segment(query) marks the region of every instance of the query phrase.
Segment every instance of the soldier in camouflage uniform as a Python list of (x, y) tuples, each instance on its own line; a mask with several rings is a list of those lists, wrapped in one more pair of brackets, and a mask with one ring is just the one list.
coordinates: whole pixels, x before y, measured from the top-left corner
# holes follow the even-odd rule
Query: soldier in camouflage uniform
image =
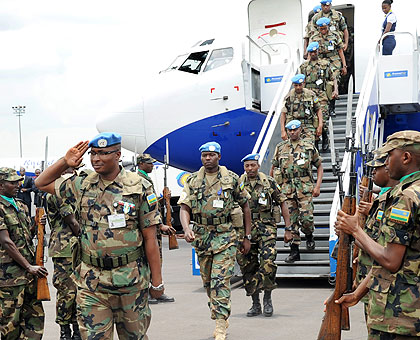
[(308, 22), (305, 28), (304, 43), (304, 53), (304, 59), (307, 59), (308, 54), (307, 49), (309, 38), (310, 37), (316, 32), (316, 28), (313, 26), (312, 21), (313, 16), (320, 12), (322, 8), (321, 9), (321, 5), (316, 5), (313, 9), (309, 16)]
[[(272, 167), (270, 173), (282, 189), (282, 193), (286, 196), (286, 200), (289, 210), (292, 227), (285, 227), (285, 234), (284, 238), (285, 242), (290, 242), (291, 251), (289, 256), (285, 260), (286, 263), (291, 263), (300, 260), (299, 247), (301, 241), (299, 229), (306, 235), (306, 248), (312, 251), (315, 247), (313, 234), (314, 230), (313, 208), (313, 197), (318, 197), (320, 193), (320, 188), (322, 181), (323, 173), (322, 160), (313, 144), (304, 139), (301, 139), (301, 126), (300, 121), (295, 120), (288, 123), (286, 127), (288, 130), (289, 140), (279, 143), (276, 147), (272, 161)], [(312, 174), (312, 169), (314, 165), (317, 169), (317, 180), (315, 186)]]
[(247, 296), (251, 296), (253, 302), (251, 307), (247, 313), (248, 317), (256, 316), (262, 313), (259, 295), (264, 290), (263, 307), (264, 316), (269, 317), (273, 315), (273, 308), (271, 296), (272, 290), (276, 288), (276, 273), (277, 267), (275, 263), (277, 254), (276, 247), (277, 228), (275, 223), (280, 221), (279, 215), (276, 221), (275, 214), (279, 212), (279, 205), (281, 207), (286, 226), (290, 226), (290, 219), (288, 209), (280, 188), (273, 178), (259, 171), (260, 166), (258, 162), (259, 158), (259, 154), (249, 154), (243, 158), (245, 172), (240, 178), (240, 182), (244, 184), (246, 189), (251, 197), (249, 204), (251, 212), (252, 221), (251, 240), (251, 250), (246, 256), (239, 252), (237, 254), (237, 261), (240, 266)]
[[(236, 201), (241, 207), (244, 215), (245, 237), (239, 249), (246, 255), (250, 249), (251, 229), (251, 218), (248, 203), (248, 194), (237, 175), (223, 166), (219, 166), (221, 147), (217, 142), (210, 142), (200, 146), (201, 158), (203, 165), (198, 172), (193, 173), (188, 179), (178, 202), (181, 206), (180, 217), (185, 234), (186, 241), (191, 242), (195, 248), (200, 266), (200, 271), (204, 286), (207, 291), (211, 313), (211, 318), (216, 320), (216, 328), (214, 334), (216, 340), (226, 340), (226, 330), (231, 310), (230, 295), (231, 297), (230, 280), (233, 274), (238, 240), (237, 233), (231, 222), (231, 214)], [(190, 221), (194, 221), (193, 230), (189, 228)]]
[[(8, 168), (0, 168), (0, 329), (1, 339), (8, 340), (26, 339), (31, 340), (42, 339), (44, 324), (44, 311), (41, 302), (36, 299), (36, 277), (45, 277), (49, 274), (44, 267), (34, 265), (35, 251), (32, 240), (35, 235), (35, 228), (32, 224), (28, 209), (24, 202), (16, 198), (19, 187), (19, 182), (23, 179), (15, 170)], [(45, 225), (45, 218), (40, 222)]]
[[(58, 197), (72, 204), (80, 215), (79, 221), (81, 230), (81, 262), (74, 273), (77, 290), (77, 317), (82, 339), (112, 339), (114, 323), (120, 340), (137, 339), (147, 339), (146, 332), (150, 323), (151, 313), (148, 304), (148, 288), (151, 281), (150, 292), (155, 298), (161, 295), (164, 289), (162, 280), (159, 253), (156, 237), (156, 228), (161, 222), (157, 204), (157, 198), (150, 184), (142, 179), (138, 174), (127, 172), (118, 165), (121, 154), (121, 136), (113, 133), (101, 133), (89, 142), (81, 142), (67, 152), (65, 156), (44, 171), (36, 180), (37, 187)], [(68, 168), (78, 166), (89, 147), (91, 162), (95, 171), (86, 176), (73, 176), (66, 180), (60, 178), (60, 174)]]
[[(312, 42), (307, 49), (309, 53), (310, 59), (302, 63), (299, 69), (299, 73), (305, 75), (305, 80), (304, 84), (305, 88), (312, 90), (316, 95), (319, 100), (319, 103), (322, 111), (323, 119), (322, 142), (322, 151), (327, 151), (329, 143), (328, 140), (328, 125), (327, 127), (329, 116), (329, 102), (326, 91), (326, 87), (327, 83), (332, 82), (334, 85), (334, 90), (331, 97), (338, 98), (338, 85), (334, 73), (327, 60), (318, 58), (318, 54), (319, 44), (316, 42)], [(316, 142), (317, 148), (319, 151), (318, 144), (318, 140)]]
[(282, 109), (280, 118), (281, 136), (284, 141), (288, 138), (285, 126), (292, 120), (300, 120), (302, 123), (302, 138), (307, 138), (311, 143), (315, 143), (315, 138), (320, 136), (322, 133), (323, 120), (322, 116), (322, 112), (319, 104), (319, 100), (313, 91), (305, 88), (304, 87), (305, 76), (302, 74), (297, 74), (292, 78), (293, 88), (287, 95), (284, 100), (284, 104)]
[(338, 301), (346, 306), (351, 306), (357, 303), (365, 294), (369, 293), (368, 316), (367, 324), (369, 331), (368, 339), (372, 340), (389, 339), (418, 339), (420, 335), (420, 165), (420, 132), (407, 130), (394, 133), (388, 137), (386, 142), (379, 152), (388, 153), (386, 164), (390, 178), (400, 182), (386, 194), (386, 200), (383, 212), (380, 216), (381, 220), (376, 241), (371, 239), (358, 224), (358, 219), (339, 211), (336, 224), (337, 230), (353, 235), (363, 248), (367, 251), (374, 261), (370, 272), (353, 293), (341, 297)]

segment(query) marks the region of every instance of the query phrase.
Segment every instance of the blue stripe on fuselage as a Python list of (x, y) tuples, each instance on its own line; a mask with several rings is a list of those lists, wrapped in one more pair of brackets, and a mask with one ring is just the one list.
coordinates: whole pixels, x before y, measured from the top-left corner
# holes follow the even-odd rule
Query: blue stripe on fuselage
[[(148, 147), (145, 152), (150, 154), (159, 161), (163, 161), (166, 146), (167, 137), (169, 141), (169, 149), (170, 165), (182, 169), (192, 172), (197, 170), (202, 166), (199, 149), (201, 145), (209, 141), (217, 141), (221, 146), (221, 153), (222, 157), (220, 163), (239, 174), (243, 173), (243, 167), (241, 160), (245, 155), (251, 152), (253, 148), (266, 116), (263, 114), (240, 108), (240, 109), (229, 111), (196, 121), (171, 132), (168, 135), (164, 136)], [(223, 124), (229, 121), (229, 125), (214, 127), (213, 126)]]

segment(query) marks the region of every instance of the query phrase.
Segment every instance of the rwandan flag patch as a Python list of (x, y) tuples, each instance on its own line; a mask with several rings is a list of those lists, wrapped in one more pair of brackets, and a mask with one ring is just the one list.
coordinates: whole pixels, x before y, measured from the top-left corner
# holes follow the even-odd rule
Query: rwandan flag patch
[(280, 191), (281, 191), (281, 186), (280, 188), (279, 184), (276, 184), (277, 189)]
[(244, 182), (241, 182), (240, 185), (240, 189), (243, 190), (244, 188)]
[(157, 201), (157, 197), (154, 193), (152, 194), (147, 196), (147, 200), (149, 205), (155, 204)]
[(377, 212), (376, 219), (376, 220), (381, 221), (383, 216), (383, 212), (384, 211), (380, 210)]
[(409, 219), (410, 213), (409, 211), (401, 209), (393, 208), (391, 210), (390, 219), (394, 220), (394, 221), (407, 223)]

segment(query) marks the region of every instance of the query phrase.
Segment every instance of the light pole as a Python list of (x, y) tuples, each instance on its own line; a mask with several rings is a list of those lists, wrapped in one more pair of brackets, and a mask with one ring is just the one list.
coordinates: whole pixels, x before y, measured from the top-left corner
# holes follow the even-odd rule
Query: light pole
[(15, 106), (11, 108), (14, 110), (14, 115), (18, 116), (19, 124), (19, 132), (20, 150), (20, 158), (22, 158), (22, 146), (21, 129), (21, 122), (20, 117), (24, 115), (25, 114), (25, 110), (26, 106)]

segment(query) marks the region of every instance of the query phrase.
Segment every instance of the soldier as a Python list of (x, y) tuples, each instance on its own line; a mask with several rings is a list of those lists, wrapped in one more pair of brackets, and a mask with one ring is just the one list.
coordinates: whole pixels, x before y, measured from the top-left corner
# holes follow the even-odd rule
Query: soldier
[(315, 136), (319, 137), (322, 133), (323, 120), (318, 98), (313, 91), (304, 88), (305, 75), (301, 74), (297, 74), (292, 78), (293, 88), (285, 98), (280, 118), (281, 136), (285, 141), (288, 137), (285, 127), (290, 121), (298, 119), (302, 121), (302, 138), (308, 138), (312, 144), (315, 140)]
[[(287, 124), (289, 140), (280, 142), (276, 147), (272, 161), (272, 167), (270, 173), (282, 189), (282, 193), (286, 196), (286, 200), (289, 210), (292, 226), (285, 228), (284, 242), (290, 242), (291, 251), (289, 256), (285, 260), (286, 263), (291, 263), (300, 260), (299, 245), (301, 241), (299, 229), (306, 235), (306, 247), (309, 251), (315, 249), (315, 244), (313, 235), (314, 229), (313, 208), (313, 197), (318, 197), (320, 194), (320, 188), (322, 181), (323, 173), (322, 160), (313, 144), (304, 139), (301, 139), (301, 125), (300, 121), (294, 120)], [(312, 168), (314, 165), (317, 169), (317, 180), (315, 186), (312, 174)]]
[[(308, 23), (305, 28), (304, 45), (305, 50), (307, 51), (307, 49), (309, 38), (310, 37), (315, 33), (315, 28), (313, 24), (312, 25), (312, 20), (313, 16), (321, 11), (321, 5), (316, 5), (313, 9), (309, 16)], [(308, 59), (307, 58), (308, 53), (306, 51), (304, 54), (304, 59)]]
[[(80, 216), (79, 220), (81, 231), (81, 262), (74, 273), (77, 290), (77, 317), (82, 339), (112, 339), (114, 324), (116, 324), (119, 339), (147, 339), (146, 332), (150, 323), (151, 313), (148, 304), (148, 288), (151, 281), (150, 294), (155, 298), (163, 294), (164, 288), (162, 280), (158, 246), (156, 239), (156, 226), (161, 223), (156, 197), (150, 184), (142, 179), (138, 174), (127, 172), (118, 165), (121, 154), (121, 136), (114, 133), (101, 133), (89, 142), (81, 142), (67, 151), (66, 155), (44, 171), (36, 181), (37, 187), (73, 204)], [(95, 171), (86, 176), (73, 176), (67, 179), (60, 178), (61, 173), (69, 167), (78, 167), (88, 147), (92, 165)]]
[(419, 283), (420, 251), (420, 132), (407, 130), (397, 132), (388, 137), (386, 142), (379, 152), (388, 153), (388, 157), (385, 163), (390, 177), (400, 182), (386, 194), (386, 200), (384, 210), (379, 216), (380, 222), (377, 240), (373, 240), (358, 224), (358, 219), (339, 211), (336, 224), (336, 230), (353, 235), (363, 248), (373, 259), (372, 269), (354, 292), (343, 296), (337, 302), (349, 307), (355, 305), (365, 294), (369, 293), (368, 317), (367, 324), (369, 331), (369, 339), (416, 339), (420, 337), (420, 302)]
[[(178, 202), (181, 206), (180, 217), (185, 234), (186, 241), (191, 242), (195, 248), (200, 266), (200, 271), (204, 286), (207, 291), (211, 313), (211, 318), (216, 320), (216, 327), (213, 335), (216, 340), (226, 340), (226, 330), (231, 310), (230, 295), (231, 297), (230, 280), (233, 274), (238, 240), (236, 231), (231, 222), (231, 216), (235, 201), (241, 206), (244, 216), (245, 237), (240, 247), (242, 253), (247, 254), (250, 248), (251, 232), (251, 219), (249, 206), (247, 201), (249, 196), (236, 174), (224, 167), (218, 165), (221, 157), (221, 146), (215, 142), (208, 142), (200, 147), (202, 167), (188, 178)], [(190, 220), (194, 221), (193, 230), (189, 228)]]
[(276, 222), (280, 222), (280, 218), (275, 219), (275, 214), (279, 212), (278, 208), (281, 206), (282, 213), (285, 220), (285, 225), (290, 227), (290, 219), (288, 210), (285, 201), (285, 197), (281, 194), (281, 190), (273, 178), (259, 171), (259, 154), (249, 154), (242, 159), (244, 166), (245, 173), (240, 177), (240, 182), (244, 184), (245, 188), (251, 196), (249, 203), (252, 220), (252, 226), (251, 235), (252, 235), (250, 251), (246, 256), (239, 252), (237, 254), (237, 261), (240, 266), (247, 296), (251, 296), (253, 302), (251, 307), (247, 313), (248, 317), (256, 316), (262, 313), (259, 295), (264, 290), (263, 307), (264, 316), (269, 317), (273, 315), (273, 308), (271, 296), (272, 290), (276, 288), (276, 273), (277, 267), (275, 263), (277, 254), (276, 249), (276, 241), (277, 233)]
[[(19, 183), (24, 179), (16, 171), (10, 168), (0, 168), (0, 327), (1, 339), (8, 340), (24, 339), (33, 340), (42, 338), (44, 326), (44, 312), (42, 304), (36, 297), (36, 277), (44, 278), (49, 274), (44, 267), (33, 265), (35, 252), (32, 240), (35, 234), (35, 229), (31, 222), (28, 207), (23, 201), (16, 199), (19, 188)], [(40, 222), (45, 225), (45, 217)]]
[[(299, 72), (305, 75), (305, 87), (313, 91), (316, 95), (319, 101), (323, 116), (322, 145), (322, 151), (327, 151), (329, 143), (328, 140), (328, 128), (327, 123), (329, 118), (328, 99), (326, 91), (327, 83), (332, 82), (334, 85), (334, 90), (332, 94), (332, 98), (338, 98), (338, 85), (333, 71), (328, 61), (324, 59), (319, 59), (318, 56), (319, 42), (312, 42), (307, 48), (310, 58), (309, 60), (302, 63), (300, 67)], [(319, 150), (318, 145), (317, 148)]]
[[(137, 157), (138, 174), (152, 185), (152, 187), (155, 193), (154, 185), (152, 179), (148, 176), (153, 170), (154, 165), (152, 164), (157, 161), (148, 154), (142, 154)], [(162, 232), (167, 233), (175, 234), (176, 230), (171, 226), (165, 225), (163, 223), (158, 226), (156, 230), (157, 234), (157, 239), (159, 247), (160, 259), (162, 264), (163, 257), (162, 254)], [(163, 293), (161, 296), (156, 299), (149, 296), (149, 304), (156, 304), (160, 302), (174, 302), (175, 300), (174, 298), (167, 295)]]

